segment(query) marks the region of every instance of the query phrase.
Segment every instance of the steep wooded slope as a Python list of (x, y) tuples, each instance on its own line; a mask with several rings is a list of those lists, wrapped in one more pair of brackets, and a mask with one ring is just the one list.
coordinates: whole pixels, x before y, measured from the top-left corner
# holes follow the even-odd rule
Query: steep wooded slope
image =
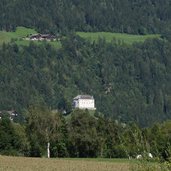
[(154, 122), (164, 120), (170, 118), (171, 112), (171, 44), (166, 41), (157, 39), (155, 40), (148, 40), (141, 44), (136, 44), (132, 46), (124, 45), (119, 45), (115, 42), (111, 43), (107, 43), (102, 39), (93, 44), (76, 36), (72, 36), (62, 42), (62, 48), (56, 50), (48, 44), (38, 46), (31, 43), (29, 47), (19, 47), (15, 44), (7, 45), (3, 45), (0, 49), (0, 77), (1, 81), (0, 88), (0, 108), (5, 110), (10, 109), (22, 109), (27, 108), (30, 104), (45, 103), (53, 109), (58, 109), (70, 111), (73, 97), (81, 93), (94, 95), (96, 102), (96, 106), (99, 111), (110, 117), (124, 121), (135, 121), (144, 126)]
[(0, 29), (10, 30), (15, 29), (16, 26), (21, 26), (34, 27), (40, 31), (47, 32), (53, 32), (55, 33), (60, 32), (65, 33), (72, 30), (79, 31), (106, 31), (121, 32), (141, 34), (152, 33), (159, 33), (166, 29), (166, 30), (171, 28), (171, 14), (170, 10), (171, 6), (171, 0), (106, 0), (88, 0), (86, 1), (74, 0), (20, 0), (1, 0), (0, 5)]

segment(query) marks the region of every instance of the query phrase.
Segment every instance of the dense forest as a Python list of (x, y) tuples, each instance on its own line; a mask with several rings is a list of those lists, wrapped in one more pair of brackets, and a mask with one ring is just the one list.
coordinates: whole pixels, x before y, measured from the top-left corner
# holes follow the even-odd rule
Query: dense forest
[[(171, 0), (120, 0), (97, 0), (80, 1), (76, 0), (53, 0), (49, 1), (45, 0), (2, 0), (0, 3), (0, 29), (8, 31), (13, 30), (18, 26), (24, 26), (34, 28), (43, 33), (51, 32), (57, 34), (67, 34), (66, 38), (61, 40), (62, 48), (56, 49), (45, 43), (40, 46), (32, 43), (27, 47), (17, 45), (13, 42), (3, 45), (0, 49), (0, 110), (9, 110), (14, 109), (23, 114), (31, 104), (45, 104), (52, 109), (57, 109), (63, 111), (71, 112), (72, 108), (72, 98), (78, 94), (89, 94), (95, 97), (97, 110), (106, 116), (124, 122), (134, 121), (143, 126), (147, 126), (153, 123), (171, 118), (171, 49), (171, 13), (170, 9), (171, 5)], [(132, 33), (139, 34), (160, 33), (163, 39), (148, 40), (143, 43), (137, 43), (130, 46), (123, 43), (114, 41), (108, 44), (104, 39), (99, 39), (98, 42), (92, 42), (83, 39), (73, 34), (74, 31), (106, 31)]]
[(17, 46), (15, 43), (5, 44), (0, 48), (0, 82), (0, 110), (9, 110), (14, 109), (21, 112), (26, 110), (30, 105), (37, 104), (44, 104), (48, 106), (52, 109), (56, 109), (60, 111), (64, 111), (71, 112), (72, 108), (72, 98), (79, 94), (89, 94), (95, 96), (97, 110), (106, 116), (124, 122), (134, 121), (143, 126), (147, 126), (153, 123), (171, 118), (171, 43), (165, 39), (156, 39), (148, 40), (143, 43), (137, 43), (133, 45), (126, 45), (120, 41), (120, 45), (114, 41), (110, 43), (105, 42), (105, 39), (101, 39), (97, 42), (92, 43), (75, 35), (72, 35), (62, 41), (62, 47), (59, 49), (55, 49), (47, 43), (38, 46), (31, 42), (28, 47), (22, 46)]
[(24, 126), (10, 121), (9, 119), (4, 117), (0, 121), (0, 154), (5, 155), (14, 155), (38, 157), (44, 157), (48, 155), (46, 150), (48, 141), (50, 144), (50, 156), (53, 157), (95, 157), (118, 158), (135, 158), (139, 153), (145, 158), (149, 160), (148, 155), (151, 152), (153, 157), (151, 160), (162, 161), (166, 160), (169, 161), (171, 156), (171, 147), (170, 143), (171, 137), (170, 135), (171, 121), (168, 121), (162, 124), (156, 124), (150, 128), (140, 129), (136, 124), (132, 123), (127, 125), (119, 122), (115, 122), (101, 117), (94, 117), (89, 114), (88, 110), (73, 110), (71, 119), (66, 121), (61, 114), (52, 112), (44, 106), (33, 106), (28, 109), (27, 118)]
[(164, 30), (169, 30), (171, 27), (171, 0), (88, 0), (86, 1), (76, 0), (13, 0), (1, 0), (0, 5), (0, 29), (10, 30), (14, 30), (16, 26), (24, 26), (33, 28), (33, 27), (42, 32), (47, 32), (60, 33), (64, 34), (71, 31), (105, 31), (120, 32), (140, 34), (153, 33), (160, 33)]

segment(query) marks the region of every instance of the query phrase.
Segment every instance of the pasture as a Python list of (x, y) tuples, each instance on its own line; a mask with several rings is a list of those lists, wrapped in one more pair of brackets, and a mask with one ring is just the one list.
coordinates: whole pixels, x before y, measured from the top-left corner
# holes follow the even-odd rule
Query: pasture
[(129, 169), (129, 164), (128, 160), (118, 160), (100, 159), (102, 160), (94, 159), (56, 159), (36, 158), (32, 158), (16, 157), (12, 157), (0, 156), (0, 171), (128, 171)]
[[(31, 41), (23, 39), (24, 38), (28, 35), (32, 34), (36, 34), (37, 32), (33, 29), (22, 27), (17, 27), (16, 31), (14, 32), (12, 32), (0, 31), (0, 45), (2, 45), (4, 43), (9, 43), (12, 39), (16, 44), (21, 45), (27, 46), (29, 45)], [(53, 46), (57, 48), (61, 47), (61, 46), (60, 42), (56, 41), (51, 41), (53, 42), (47, 42), (49, 43)], [(39, 45), (42, 45), (40, 44), (44, 43), (44, 41), (40, 42), (41, 41), (35, 41), (33, 42)]]
[(95, 41), (95, 42), (100, 38), (105, 38), (106, 42), (110, 42), (114, 40), (118, 43), (120, 43), (124, 42), (126, 44), (132, 44), (136, 42), (144, 42), (145, 40), (151, 38), (149, 39), (156, 38), (160, 38), (160, 35), (158, 34), (139, 35), (135, 35), (122, 33), (118, 33), (104, 32), (77, 32), (78, 35), (83, 38), (88, 39), (91, 41)]
[(140, 161), (134, 159), (130, 160), (126, 159), (103, 159), (99, 158), (95, 159), (86, 158), (82, 159), (75, 158), (53, 158), (49, 159), (45, 158), (36, 158), (16, 157), (0, 156), (0, 171), (170, 171), (171, 169), (171, 165), (168, 163), (164, 163), (160, 164), (156, 162), (149, 162), (141, 160), (138, 160)]
[[(140, 35), (134, 35), (122, 33), (101, 32), (100, 32), (76, 32), (76, 34), (83, 38), (90, 40), (92, 43), (93, 41), (97, 42), (99, 38), (103, 38), (107, 41), (105, 42), (110, 42), (114, 40), (119, 44), (119, 43), (123, 43), (131, 45), (132, 43), (139, 42), (144, 42), (146, 39), (151, 38), (160, 38), (160, 35), (158, 34)], [(16, 31), (14, 32), (12, 32), (0, 31), (0, 45), (2, 45), (4, 43), (8, 43), (12, 40), (19, 45), (21, 45), (28, 46), (30, 42), (29, 40), (22, 39), (28, 35), (37, 33), (34, 29), (22, 27), (17, 27)], [(61, 47), (61, 43), (58, 41), (53, 41), (51, 42), (47, 42), (49, 43), (53, 46), (57, 48), (59, 48)], [(33, 42), (39, 45), (40, 45), (45, 42), (35, 41)]]
[[(11, 41), (13, 39), (18, 42), (20, 41), (18, 40), (21, 39), (24, 37), (25, 37), (30, 34), (33, 34), (38, 33), (33, 29), (31, 29), (23, 27), (17, 27), (16, 31), (14, 32), (12, 32), (0, 31), (0, 44), (4, 43), (3, 42), (7, 43)], [(20, 40), (21, 41), (23, 40)]]

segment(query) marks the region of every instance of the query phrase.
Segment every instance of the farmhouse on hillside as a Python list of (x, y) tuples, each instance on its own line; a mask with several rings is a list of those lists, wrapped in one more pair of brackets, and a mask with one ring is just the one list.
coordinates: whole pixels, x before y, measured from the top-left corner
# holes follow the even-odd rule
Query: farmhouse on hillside
[(76, 96), (73, 100), (73, 106), (74, 108), (85, 109), (92, 110), (96, 110), (95, 105), (95, 101), (93, 96), (87, 95), (80, 95)]
[(44, 40), (49, 41), (55, 41), (56, 40), (56, 36), (49, 34), (41, 34), (37, 33), (39, 34), (33, 34), (28, 37), (30, 38), (26, 38), (26, 40), (39, 41), (37, 40), (42, 41)]

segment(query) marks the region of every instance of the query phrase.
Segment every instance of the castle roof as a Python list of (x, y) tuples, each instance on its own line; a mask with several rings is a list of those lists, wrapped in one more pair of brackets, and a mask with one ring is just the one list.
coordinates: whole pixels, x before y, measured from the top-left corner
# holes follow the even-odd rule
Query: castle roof
[(87, 95), (79, 95), (75, 97), (74, 100), (81, 99), (94, 99), (93, 96)]

